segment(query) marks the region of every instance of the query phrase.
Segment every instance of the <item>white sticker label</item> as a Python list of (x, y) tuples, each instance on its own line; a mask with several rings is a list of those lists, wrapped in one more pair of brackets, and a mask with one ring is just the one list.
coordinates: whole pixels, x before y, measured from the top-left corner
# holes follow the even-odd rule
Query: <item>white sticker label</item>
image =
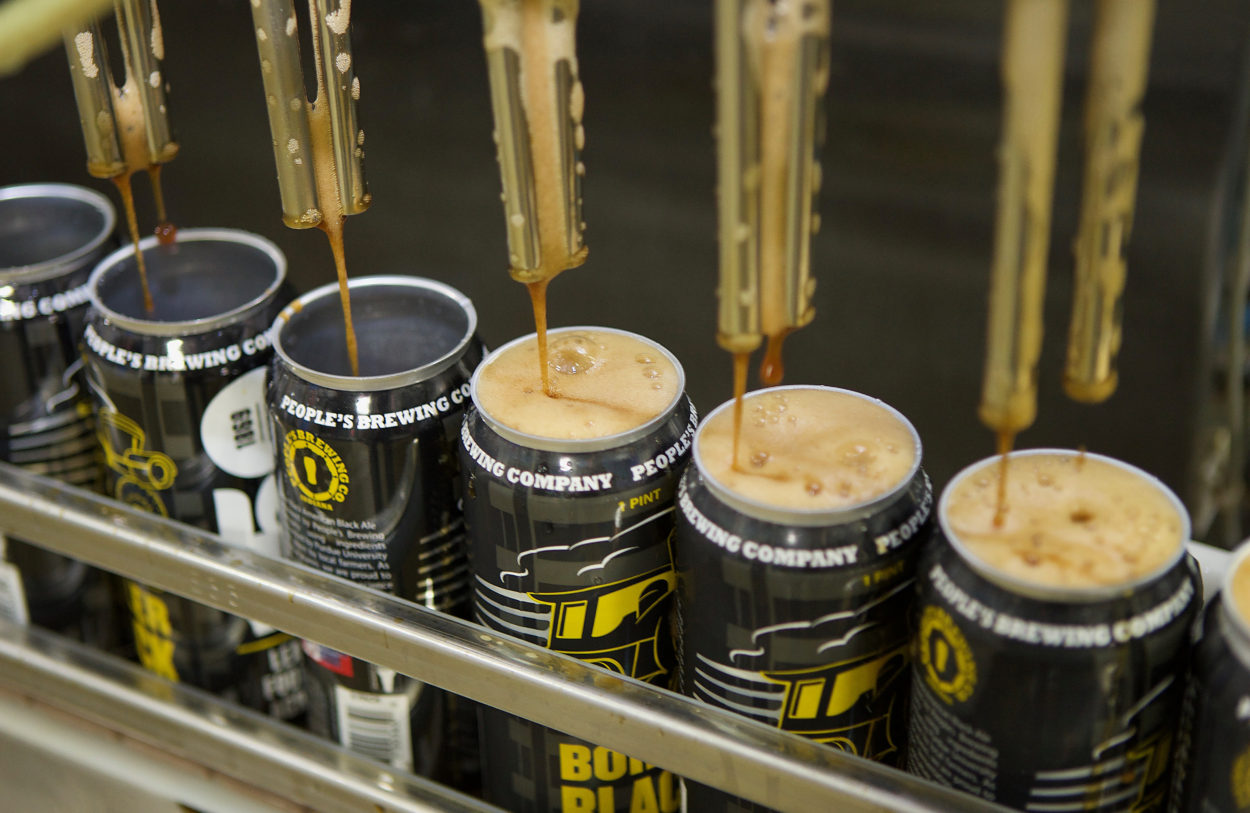
[(270, 429), (265, 404), (265, 386), (266, 368), (260, 366), (233, 381), (216, 395), (207, 406), (201, 420), (201, 441), (208, 456), (221, 469), (235, 476), (245, 478), (258, 478), (272, 472), (275, 462)]
[(407, 693), (381, 694), (361, 692), (335, 685), (334, 690), (335, 710), (340, 743), (354, 752), (407, 771), (413, 771), (413, 758), (410, 723), (411, 702)]

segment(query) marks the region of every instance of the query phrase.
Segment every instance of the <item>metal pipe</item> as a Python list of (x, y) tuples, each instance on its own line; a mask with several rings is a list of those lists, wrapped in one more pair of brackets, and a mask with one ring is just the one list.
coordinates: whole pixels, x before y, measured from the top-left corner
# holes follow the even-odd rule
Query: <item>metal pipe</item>
[(678, 774), (783, 811), (822, 809), (885, 811), (997, 810), (1001, 808), (775, 729), (487, 630), (475, 625), (298, 565), (270, 559), (226, 543), (220, 537), (0, 464), (0, 529), (67, 555), (226, 611), (240, 614), (484, 703), (661, 766)]

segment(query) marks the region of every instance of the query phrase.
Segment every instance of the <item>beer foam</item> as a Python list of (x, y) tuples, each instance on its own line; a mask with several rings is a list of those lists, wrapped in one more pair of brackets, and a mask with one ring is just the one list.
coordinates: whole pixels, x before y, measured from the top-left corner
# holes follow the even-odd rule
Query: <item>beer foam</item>
[(699, 464), (705, 476), (738, 496), (776, 508), (804, 510), (837, 510), (864, 504), (897, 488), (908, 476), (916, 464), (916, 444), (911, 428), (890, 410), (874, 400), (848, 392), (822, 388), (787, 388), (757, 391), (744, 399), (738, 466), (733, 464), (733, 402), (716, 412), (700, 430), (698, 441)]
[(1250, 557), (1243, 557), (1237, 566), (1228, 582), (1229, 598), (1231, 602), (1230, 609), (1234, 608), (1245, 624), (1250, 625)]
[(1186, 535), (1187, 523), (1165, 488), (1141, 473), (1104, 458), (1071, 452), (1016, 454), (1008, 458), (1004, 513), (1000, 525), (995, 525), (1002, 458), (992, 458), (958, 476), (943, 499), (943, 518), (946, 528), (974, 558), (1007, 576), (1042, 586), (1065, 588), (1105, 587), (1131, 584), (1161, 569), (1174, 559)]
[(493, 420), (523, 434), (556, 439), (586, 439), (612, 436), (639, 427), (664, 412), (679, 394), (681, 375), (668, 356), (656, 345), (634, 335), (615, 331), (577, 328), (549, 332), (549, 372), (554, 398), (543, 393), (536, 337), (530, 336), (503, 348), (485, 362), (477, 375), (475, 398), (482, 411)]

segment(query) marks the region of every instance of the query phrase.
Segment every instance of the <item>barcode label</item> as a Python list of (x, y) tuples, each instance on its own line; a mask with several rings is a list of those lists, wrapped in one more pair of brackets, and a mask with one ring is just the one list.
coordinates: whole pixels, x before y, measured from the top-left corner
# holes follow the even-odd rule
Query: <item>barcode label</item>
[(378, 694), (361, 692), (338, 686), (334, 688), (336, 713), (340, 743), (352, 751), (407, 771), (413, 771), (413, 758), (410, 723), (410, 701), (406, 694)]
[(29, 623), (29, 616), (20, 572), (16, 566), (8, 562), (0, 561), (0, 618), (10, 623), (24, 626)]

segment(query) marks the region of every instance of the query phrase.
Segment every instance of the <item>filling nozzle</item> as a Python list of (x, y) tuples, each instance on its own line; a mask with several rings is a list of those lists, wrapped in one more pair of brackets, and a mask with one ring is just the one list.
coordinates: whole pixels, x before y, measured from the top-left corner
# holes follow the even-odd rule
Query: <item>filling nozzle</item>
[(498, 158), (501, 174), (511, 276), (522, 283), (540, 283), (584, 262), (586, 254), (582, 200), (582, 180), (586, 171), (580, 157), (585, 139), (582, 121), (584, 94), (578, 75), (575, 40), (578, 0), (481, 0), (484, 35)]
[(173, 160), (178, 150), (168, 120), (166, 102), (166, 85), (161, 69), (164, 52), (163, 35), (155, 2), (151, 0), (116, 0), (114, 7), (126, 76), (121, 86), (116, 84), (110, 72), (106, 46), (99, 22), (93, 21), (64, 32), (70, 71), (87, 153), (87, 169), (94, 177), (117, 178)]
[(1002, 68), (1004, 91), (1004, 129), (999, 152), (1000, 172), (993, 264), (991, 274), (985, 372), (979, 414), (982, 421), (1001, 436), (1011, 437), (1033, 424), (1037, 406), (1037, 364), (1041, 348), (1044, 295), (1063, 71), (1067, 0), (1010, 0), (1006, 14)]
[(317, 94), (311, 103), (307, 98), (301, 63), (297, 20), (292, 0), (252, 0), (254, 24), (285, 223), (292, 228), (316, 227), (332, 216), (339, 218), (364, 211), (371, 203), (363, 172), (364, 134), (357, 121), (356, 103), (360, 95), (360, 83), (354, 72), (350, 39), (351, 0), (309, 0)]
[(766, 335), (773, 341), (813, 320), (811, 300), (816, 284), (810, 268), (810, 237), (820, 226), (813, 202), (822, 182), (817, 154), (823, 137), (823, 99), (828, 84), (830, 9), (829, 0), (717, 0), (715, 21), (716, 51), (720, 269), (718, 342), (734, 353), (752, 352)]
[(1141, 139), (1145, 127), (1140, 108), (1146, 85), (1155, 0), (1099, 0), (1096, 6), (1089, 85), (1085, 115), (1085, 167), (1079, 232), (1075, 244), (1075, 287), (1064, 381), (1065, 391), (1075, 400), (1093, 403), (1107, 400), (1117, 386), (1116, 357), (1121, 344), (1122, 296), (1127, 271), (1126, 249), (1133, 220)]

